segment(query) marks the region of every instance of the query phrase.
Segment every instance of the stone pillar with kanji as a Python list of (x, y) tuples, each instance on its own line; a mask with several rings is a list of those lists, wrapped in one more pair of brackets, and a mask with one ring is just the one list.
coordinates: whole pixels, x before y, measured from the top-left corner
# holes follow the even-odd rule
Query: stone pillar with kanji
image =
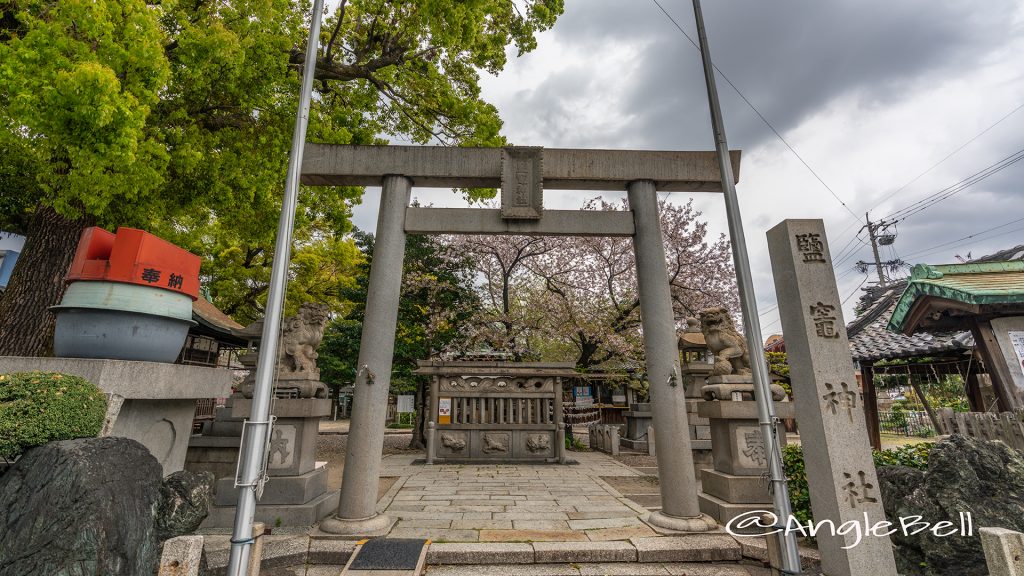
[[(837, 527), (848, 521), (870, 526), (886, 521), (862, 408), (863, 401), (856, 382), (832, 261), (822, 220), (785, 220), (768, 232), (768, 243), (787, 354), (812, 508), (815, 523), (829, 520)], [(897, 574), (889, 536), (867, 535), (857, 543), (857, 531), (848, 530), (844, 536), (823, 529), (817, 536), (824, 573), (834, 576)]]

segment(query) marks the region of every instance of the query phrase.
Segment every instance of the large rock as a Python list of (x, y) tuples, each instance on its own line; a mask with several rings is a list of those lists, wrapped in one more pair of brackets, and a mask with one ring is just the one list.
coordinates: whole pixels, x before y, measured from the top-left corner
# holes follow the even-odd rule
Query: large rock
[(984, 556), (977, 530), (981, 527), (1000, 527), (1024, 532), (1024, 454), (1001, 443), (954, 435), (936, 445), (930, 453), (928, 471), (922, 472), (902, 467), (880, 467), (878, 477), (886, 515), (890, 521), (898, 524), (899, 518), (917, 515), (933, 525), (942, 520), (960, 526), (960, 512), (972, 514), (974, 535), (967, 537), (954, 536), (936, 537), (927, 532), (907, 537), (898, 532), (892, 535), (900, 571), (909, 575), (987, 575)]
[(155, 521), (158, 540), (162, 541), (194, 532), (208, 515), (212, 504), (215, 479), (211, 472), (203, 472), (196, 474), (186, 471), (178, 471), (165, 478), (160, 489), (161, 497), (156, 512)]
[(53, 442), (28, 450), (0, 480), (0, 510), (4, 511), (0, 525), (0, 576), (94, 576), (100, 574), (112, 576), (135, 576), (155, 574), (159, 553), (153, 515), (160, 497), (161, 466), (141, 443), (121, 437), (102, 437)]

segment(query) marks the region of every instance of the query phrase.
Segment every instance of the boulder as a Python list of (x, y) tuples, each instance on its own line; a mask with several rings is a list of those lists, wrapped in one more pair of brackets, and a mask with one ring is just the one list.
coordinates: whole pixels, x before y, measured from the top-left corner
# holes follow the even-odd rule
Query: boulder
[(165, 478), (160, 489), (160, 499), (155, 514), (155, 524), (158, 541), (193, 533), (207, 516), (212, 505), (215, 479), (211, 472), (203, 472), (196, 474), (186, 471), (178, 471)]
[(983, 576), (988, 574), (978, 531), (979, 527), (1000, 527), (1024, 532), (1024, 454), (998, 441), (989, 441), (955, 435), (935, 445), (930, 454), (928, 470), (923, 472), (897, 467), (880, 467), (878, 476), (883, 503), (888, 520), (898, 525), (900, 517), (919, 516), (933, 525), (940, 521), (948, 521), (959, 527), (961, 512), (971, 514), (975, 534), (965, 537), (958, 536), (937, 537), (928, 532), (905, 536), (898, 532), (891, 537), (896, 550), (897, 563), (901, 573), (909, 575), (942, 575)]
[(0, 576), (84, 576), (88, 575), (133, 576), (155, 574), (159, 550), (153, 515), (159, 501), (162, 471), (160, 464), (141, 443), (117, 436), (52, 442), (29, 450), (0, 478), (0, 509), (4, 512), (0, 524)]

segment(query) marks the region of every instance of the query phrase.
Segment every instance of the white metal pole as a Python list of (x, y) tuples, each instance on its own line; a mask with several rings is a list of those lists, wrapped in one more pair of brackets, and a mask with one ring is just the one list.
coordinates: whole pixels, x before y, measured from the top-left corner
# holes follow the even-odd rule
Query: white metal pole
[[(713, 129), (730, 233), (742, 312), (753, 374), (759, 422), (769, 460), (769, 471), (775, 512), (782, 527), (786, 525), (791, 513), (787, 484), (782, 465), (781, 449), (776, 437), (777, 423), (771, 396), (770, 379), (761, 342), (761, 331), (746, 245), (732, 168), (717, 91), (713, 65), (711, 59), (699, 0), (693, 0), (699, 43), (706, 82)], [(801, 574), (801, 567), (795, 536), (792, 532), (783, 530), (781, 541), (783, 545), (782, 556), (783, 572), (787, 574)]]
[(287, 277), (305, 138), (308, 124), (312, 87), (317, 55), (323, 6), (323, 0), (314, 0), (311, 16), (310, 36), (307, 45), (299, 102), (281, 212), (279, 222), (264, 322), (255, 379), (254, 393), (250, 418), (246, 423), (239, 455), (239, 475), (236, 479), (239, 491), (229, 558), (228, 574), (232, 576), (248, 575), (249, 551), (253, 542), (252, 525), (255, 513), (258, 486), (262, 480), (264, 459), (271, 421), (270, 406)]

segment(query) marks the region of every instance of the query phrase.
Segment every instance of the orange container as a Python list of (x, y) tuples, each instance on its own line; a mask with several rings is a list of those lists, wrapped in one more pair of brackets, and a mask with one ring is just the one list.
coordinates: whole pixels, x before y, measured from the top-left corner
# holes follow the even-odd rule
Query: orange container
[(93, 227), (83, 231), (72, 265), (66, 278), (68, 282), (83, 280), (102, 280), (135, 284), (169, 290), (189, 295), (193, 301), (198, 299), (200, 258), (177, 246), (142, 230), (121, 227), (113, 234), (101, 228)]

